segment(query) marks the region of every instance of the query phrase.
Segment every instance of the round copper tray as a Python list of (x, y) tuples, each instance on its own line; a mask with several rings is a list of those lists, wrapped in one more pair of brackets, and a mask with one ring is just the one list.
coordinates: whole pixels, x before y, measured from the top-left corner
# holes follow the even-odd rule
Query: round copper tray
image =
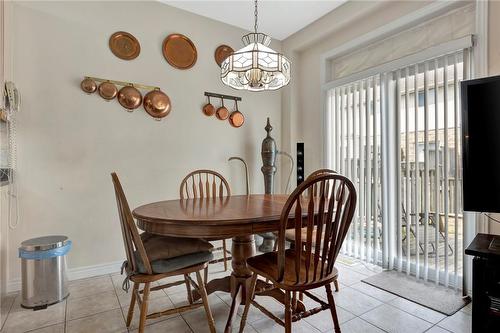
[(230, 55), (235, 51), (229, 46), (227, 45), (219, 45), (215, 51), (214, 56), (216, 62), (219, 66), (220, 67), (223, 61)]
[(140, 53), (140, 45), (138, 41), (134, 36), (127, 32), (122, 31), (118, 31), (111, 36), (109, 40), (109, 46), (113, 54), (119, 58), (125, 60), (131, 60), (136, 58)]
[(162, 49), (164, 57), (170, 65), (178, 69), (188, 69), (192, 67), (196, 63), (197, 59), (197, 51), (195, 46), (191, 40), (187, 37), (181, 34), (171, 34), (165, 38)]

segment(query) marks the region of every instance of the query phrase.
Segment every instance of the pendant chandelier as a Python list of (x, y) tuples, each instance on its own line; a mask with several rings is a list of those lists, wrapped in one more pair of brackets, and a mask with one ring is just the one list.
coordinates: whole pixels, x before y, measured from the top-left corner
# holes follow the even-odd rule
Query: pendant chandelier
[(271, 38), (267, 35), (257, 32), (257, 25), (258, 15), (257, 0), (255, 0), (255, 11), (254, 32), (243, 36), (242, 41), (245, 46), (241, 49), (233, 53), (224, 60), (221, 65), (221, 79), (224, 84), (239, 90), (259, 91), (268, 90), (276, 90), (288, 84), (290, 80), (291, 63), (284, 55), (269, 48)]

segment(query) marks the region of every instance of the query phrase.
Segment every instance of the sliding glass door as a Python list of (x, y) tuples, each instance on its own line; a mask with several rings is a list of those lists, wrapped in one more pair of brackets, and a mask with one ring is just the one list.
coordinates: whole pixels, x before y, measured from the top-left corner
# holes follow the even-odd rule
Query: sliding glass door
[(470, 52), (466, 49), (378, 74), (330, 89), (327, 98), (330, 139), (330, 167), (349, 177), (357, 187), (359, 199), (356, 215), (344, 246), (344, 253), (367, 261), (448, 286), (462, 287), (462, 244), (463, 232), (461, 150), (460, 133), (461, 129), (459, 84), (468, 74)]

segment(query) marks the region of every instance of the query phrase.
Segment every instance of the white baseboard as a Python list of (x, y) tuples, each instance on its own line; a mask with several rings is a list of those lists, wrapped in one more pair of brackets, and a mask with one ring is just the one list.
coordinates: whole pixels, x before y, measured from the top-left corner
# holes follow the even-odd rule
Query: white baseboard
[[(68, 279), (69, 281), (92, 277), (113, 273), (119, 272), (123, 261), (118, 261), (110, 263), (88, 266), (79, 267), (68, 269)], [(22, 283), (20, 278), (8, 281), (6, 288), (8, 293), (20, 291), (22, 286)]]

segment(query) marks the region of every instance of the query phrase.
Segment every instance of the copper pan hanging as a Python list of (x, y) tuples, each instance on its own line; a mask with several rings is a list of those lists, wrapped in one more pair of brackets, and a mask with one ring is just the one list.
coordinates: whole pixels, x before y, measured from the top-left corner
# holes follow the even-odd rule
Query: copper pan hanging
[(81, 85), (80, 84), (82, 90), (87, 93), (90, 94), (94, 93), (97, 89), (97, 85), (95, 81), (87, 77), (82, 80)]
[(229, 116), (229, 121), (230, 125), (236, 128), (238, 128), (242, 126), (245, 120), (244, 115), (239, 111), (237, 103), (237, 100), (235, 100), (235, 109)]
[(229, 117), (229, 113), (228, 109), (224, 106), (224, 100), (225, 99), (221, 98), (222, 105), (216, 110), (216, 117), (220, 120), (225, 120)]
[(204, 105), (202, 109), (204, 114), (207, 116), (213, 116), (215, 113), (215, 107), (211, 104), (210, 100), (210, 96), (206, 96), (208, 97), (208, 103)]
[(164, 57), (170, 65), (178, 69), (188, 69), (194, 66), (197, 60), (197, 51), (195, 46), (191, 40), (187, 37), (181, 34), (171, 34), (165, 38), (162, 49)]
[(144, 96), (143, 103), (144, 108), (148, 114), (158, 120), (166, 116), (170, 113), (171, 109), (171, 103), (169, 97), (159, 89), (156, 89), (149, 92)]
[(118, 101), (127, 111), (131, 111), (138, 108), (142, 103), (142, 96), (139, 90), (136, 88), (132, 86), (126, 86), (122, 88), (121, 88), (117, 96)]
[(108, 101), (114, 99), (117, 95), (118, 91), (115, 85), (115, 84), (112, 83), (108, 81), (101, 83), (98, 88), (99, 95), (103, 98)]

